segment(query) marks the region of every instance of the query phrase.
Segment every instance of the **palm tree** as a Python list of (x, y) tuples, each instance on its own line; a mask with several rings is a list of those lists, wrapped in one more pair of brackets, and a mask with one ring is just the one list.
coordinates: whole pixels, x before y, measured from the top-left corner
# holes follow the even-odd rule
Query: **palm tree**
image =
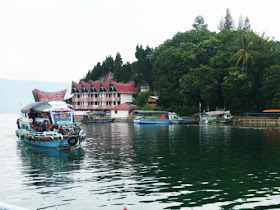
[(238, 46), (235, 47), (238, 49), (239, 49), (236, 54), (234, 54), (233, 58), (237, 59), (236, 65), (238, 65), (242, 62), (243, 67), (245, 64), (247, 68), (248, 61), (251, 60), (253, 65), (254, 63), (254, 56), (258, 54), (258, 52), (254, 50), (254, 44), (252, 40), (252, 36), (249, 31), (245, 33), (243, 33), (239, 38), (239, 42)]

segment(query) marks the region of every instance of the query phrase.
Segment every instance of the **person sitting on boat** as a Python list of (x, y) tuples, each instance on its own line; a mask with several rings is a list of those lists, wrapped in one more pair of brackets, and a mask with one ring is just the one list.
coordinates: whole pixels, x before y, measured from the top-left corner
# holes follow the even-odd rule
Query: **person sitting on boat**
[(36, 131), (41, 132), (43, 132), (43, 129), (41, 125), (39, 125), (36, 130)]
[(45, 120), (42, 125), (42, 129), (43, 131), (47, 131), (48, 130), (47, 127), (47, 122)]
[(20, 118), (18, 118), (16, 123), (18, 127), (19, 130), (20, 128)]
[(65, 135), (65, 130), (61, 127), (63, 126), (60, 126), (58, 132), (62, 134), (63, 135)]
[(56, 129), (60, 128), (59, 127), (56, 121), (53, 128)]

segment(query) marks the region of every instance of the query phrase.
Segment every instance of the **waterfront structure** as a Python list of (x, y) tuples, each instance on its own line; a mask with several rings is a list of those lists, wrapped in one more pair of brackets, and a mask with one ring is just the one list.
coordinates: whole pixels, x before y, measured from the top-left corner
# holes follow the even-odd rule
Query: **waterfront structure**
[(72, 82), (71, 94), (73, 94), (72, 101), (73, 108), (77, 111), (82, 111), (107, 110), (111, 110), (112, 107), (128, 102), (132, 102), (136, 93), (134, 81), (126, 83), (122, 82), (117, 82), (110, 78), (100, 79), (102, 80), (92, 81), (92, 80), (88, 82), (84, 81), (80, 81), (80, 83)]
[(131, 117), (132, 113), (134, 110), (138, 110), (139, 108), (139, 107), (133, 104), (129, 103), (123, 103), (123, 104), (115, 106), (111, 108), (111, 117), (114, 118), (122, 119), (126, 119), (130, 117)]
[(150, 91), (150, 87), (149, 84), (143, 84), (141, 85), (140, 86), (140, 92), (143, 92)]
[(149, 106), (153, 108), (157, 106), (158, 98), (158, 96), (149, 96), (148, 98), (148, 102)]

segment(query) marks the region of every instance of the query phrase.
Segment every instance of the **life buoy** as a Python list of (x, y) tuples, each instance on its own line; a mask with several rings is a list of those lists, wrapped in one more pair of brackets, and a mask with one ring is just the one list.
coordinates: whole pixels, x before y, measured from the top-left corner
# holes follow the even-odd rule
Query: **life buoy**
[(73, 136), (70, 136), (69, 140), (68, 138), (68, 144), (72, 146), (76, 145), (78, 141), (77, 137)]

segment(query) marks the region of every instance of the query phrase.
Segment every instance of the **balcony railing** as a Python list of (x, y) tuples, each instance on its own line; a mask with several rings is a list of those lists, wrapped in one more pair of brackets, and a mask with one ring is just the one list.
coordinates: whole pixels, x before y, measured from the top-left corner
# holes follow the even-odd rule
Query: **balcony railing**
[(108, 102), (106, 101), (110, 102), (109, 101), (113, 102), (115, 101), (119, 101), (121, 100), (120, 97), (99, 97), (97, 98), (72, 98), (72, 101), (75, 102)]
[(73, 108), (76, 110), (93, 110), (98, 108), (99, 109), (110, 109), (114, 106), (116, 105), (102, 105), (98, 106), (94, 105), (96, 106), (88, 105), (73, 105)]

